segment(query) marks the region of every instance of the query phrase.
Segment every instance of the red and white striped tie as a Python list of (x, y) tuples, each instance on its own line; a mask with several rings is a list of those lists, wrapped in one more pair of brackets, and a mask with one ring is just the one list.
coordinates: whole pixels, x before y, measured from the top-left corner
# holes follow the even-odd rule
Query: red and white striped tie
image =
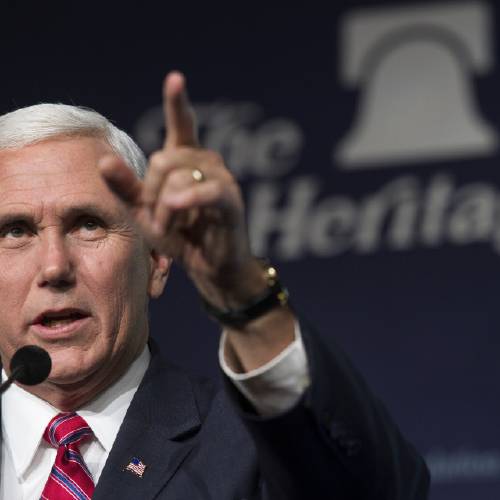
[(93, 432), (83, 418), (75, 413), (60, 413), (51, 420), (45, 430), (43, 437), (48, 443), (57, 448), (57, 453), (55, 462), (41, 496), (42, 500), (88, 500), (92, 497), (95, 486), (91, 475), (84, 462), (79, 449), (79, 444), (93, 436)]

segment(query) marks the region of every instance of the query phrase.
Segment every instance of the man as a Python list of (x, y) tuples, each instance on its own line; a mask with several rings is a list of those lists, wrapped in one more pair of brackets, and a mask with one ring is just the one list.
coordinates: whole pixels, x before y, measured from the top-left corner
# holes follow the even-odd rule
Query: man
[[(422, 460), (405, 440), (341, 353), (327, 353), (307, 327), (296, 318), (273, 270), (251, 255), (244, 220), (244, 209), (239, 187), (217, 154), (199, 148), (183, 75), (173, 71), (165, 81), (166, 142), (164, 148), (151, 157), (147, 174), (141, 179), (144, 160), (131, 140), (96, 113), (60, 105), (39, 105), (0, 117), (0, 353), (7, 375), (10, 358), (21, 345), (38, 344), (49, 352), (54, 363), (48, 381), (33, 387), (13, 386), (2, 399), (2, 498), (59, 498), (272, 499), (313, 498), (394, 500), (427, 498), (428, 476)], [(223, 392), (168, 365), (148, 338), (147, 300), (161, 296), (172, 259), (180, 263), (224, 330), (220, 358), (228, 381)]]

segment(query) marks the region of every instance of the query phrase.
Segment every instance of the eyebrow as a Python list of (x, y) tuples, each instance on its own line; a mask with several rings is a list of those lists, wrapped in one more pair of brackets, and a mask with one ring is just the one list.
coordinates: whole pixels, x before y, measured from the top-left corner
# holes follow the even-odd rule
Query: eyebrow
[(86, 203), (68, 207), (62, 210), (62, 212), (58, 214), (63, 219), (74, 219), (80, 216), (84, 215), (88, 215), (100, 218), (108, 219), (108, 220), (116, 218), (116, 214), (109, 210), (105, 206), (97, 205), (93, 204), (95, 203)]
[[(111, 223), (115, 220), (117, 214), (107, 209), (101, 205), (98, 206), (93, 203), (84, 203), (64, 208), (58, 215), (62, 221), (69, 220), (67, 219), (74, 220), (81, 216), (85, 215), (102, 219)], [(14, 210), (2, 213), (2, 209), (0, 207), (0, 226), (4, 226), (16, 222), (23, 221), (31, 224), (36, 225), (34, 214), (34, 211), (28, 209), (24, 210), (18, 208)]]
[(0, 226), (8, 225), (15, 222), (20, 221), (34, 222), (33, 212), (27, 211), (14, 211), (16, 212), (0, 213)]

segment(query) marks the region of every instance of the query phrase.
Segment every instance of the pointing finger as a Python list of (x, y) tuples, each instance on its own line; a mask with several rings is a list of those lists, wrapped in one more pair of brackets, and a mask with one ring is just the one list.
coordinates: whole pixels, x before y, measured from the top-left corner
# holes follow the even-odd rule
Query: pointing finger
[(165, 147), (194, 146), (198, 145), (197, 133), (194, 113), (187, 92), (185, 78), (182, 73), (175, 71), (168, 74), (164, 83), (164, 109), (166, 132)]

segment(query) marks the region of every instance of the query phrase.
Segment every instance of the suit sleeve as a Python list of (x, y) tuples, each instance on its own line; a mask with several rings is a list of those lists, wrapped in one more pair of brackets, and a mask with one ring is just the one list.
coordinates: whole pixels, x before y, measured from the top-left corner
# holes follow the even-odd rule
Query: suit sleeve
[(361, 376), (338, 346), (328, 349), (310, 327), (301, 322), (301, 329), (309, 365), (311, 384), (297, 404), (289, 410), (271, 418), (259, 417), (251, 405), (230, 381), (226, 380), (226, 388), (256, 445), (266, 499), (288, 499), (330, 498), (337, 500), (422, 500), (428, 499), (429, 474), (425, 464), (412, 445), (405, 440), (379, 400), (374, 397)]

